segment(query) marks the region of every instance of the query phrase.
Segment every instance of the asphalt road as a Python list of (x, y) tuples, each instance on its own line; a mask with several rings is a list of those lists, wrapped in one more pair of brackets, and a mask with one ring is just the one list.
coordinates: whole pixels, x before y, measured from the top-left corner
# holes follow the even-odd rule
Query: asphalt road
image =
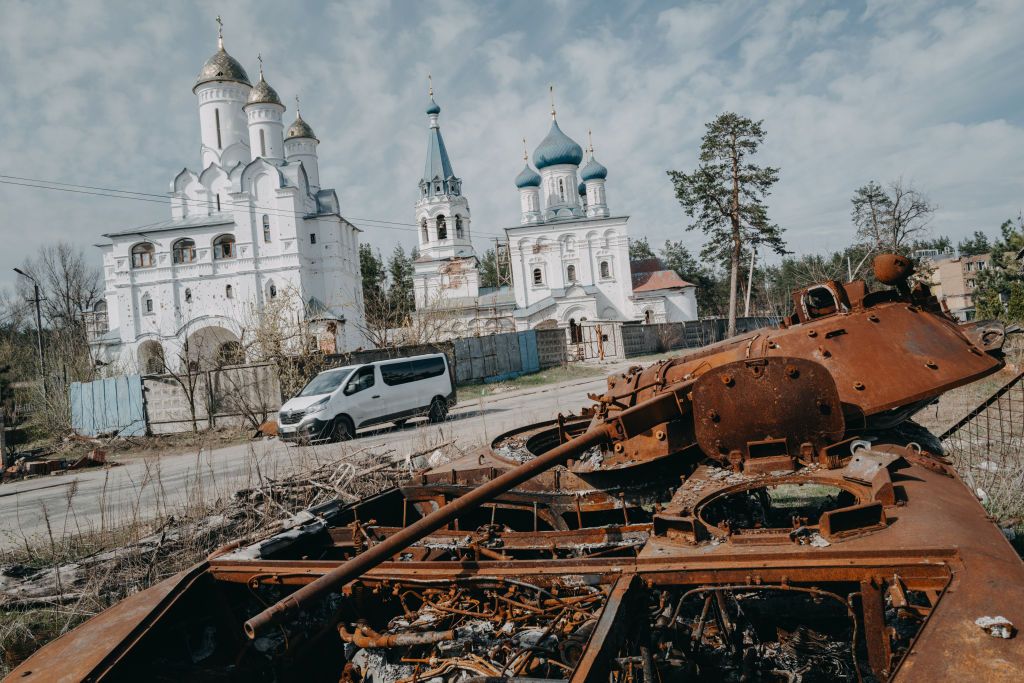
[[(30, 479), (0, 486), (0, 549), (34, 540), (58, 539), (81, 532), (107, 529), (173, 512), (200, 498), (228, 497), (236, 490), (257, 484), (261, 477), (277, 478), (312, 461), (324, 462), (344, 459), (346, 453), (367, 448), (401, 458), (453, 440), (463, 449), (485, 443), (509, 429), (578, 410), (588, 403), (587, 392), (602, 392), (606, 386), (603, 375), (591, 380), (578, 380), (478, 399), (460, 400), (443, 425), (430, 425), (419, 419), (400, 429), (389, 427), (361, 431), (358, 439), (346, 443), (311, 446), (290, 446), (272, 438), (189, 453), (126, 457), (119, 466)], [(630, 364), (606, 366), (608, 373), (619, 372)]]

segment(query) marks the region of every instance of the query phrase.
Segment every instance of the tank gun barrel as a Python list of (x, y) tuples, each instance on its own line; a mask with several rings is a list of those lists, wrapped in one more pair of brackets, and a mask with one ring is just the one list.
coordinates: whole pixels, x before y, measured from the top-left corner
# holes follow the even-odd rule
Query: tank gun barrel
[(630, 438), (665, 420), (680, 416), (689, 411), (688, 393), (692, 382), (684, 382), (639, 404), (607, 418), (576, 437), (472, 490), (422, 518), (272, 605), (245, 622), (244, 631), (249, 638), (254, 638), (265, 627), (279, 622), (298, 611), (305, 605), (357, 578), (430, 534), (443, 528), (459, 516), (471, 511), (538, 475), (579, 455), (596, 445)]

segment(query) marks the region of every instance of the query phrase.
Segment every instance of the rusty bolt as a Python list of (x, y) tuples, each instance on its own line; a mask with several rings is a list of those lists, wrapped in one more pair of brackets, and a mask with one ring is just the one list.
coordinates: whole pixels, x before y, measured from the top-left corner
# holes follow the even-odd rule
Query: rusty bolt
[(807, 334), (809, 338), (810, 337), (813, 338), (817, 336), (817, 332), (816, 331), (812, 329), (813, 330), (808, 330)]
[(928, 368), (929, 368), (933, 370), (937, 370), (938, 366), (933, 360), (929, 360), (925, 363)]
[(722, 383), (727, 386), (733, 386), (734, 381), (731, 375), (725, 374), (721, 376)]
[(709, 409), (707, 412), (707, 418), (715, 422), (718, 422), (720, 418), (718, 411), (714, 409)]
[(787, 376), (794, 379), (799, 376), (799, 371), (796, 367), (792, 365), (788, 365), (785, 370)]
[(856, 390), (860, 391), (864, 390), (865, 386), (863, 383), (858, 381), (859, 382), (855, 382), (853, 386)]
[(879, 320), (878, 316), (874, 314), (872, 314), (868, 316), (869, 321), (877, 323)]
[(661, 441), (665, 440), (666, 436), (666, 434), (664, 430), (657, 430), (655, 433), (657, 440)]

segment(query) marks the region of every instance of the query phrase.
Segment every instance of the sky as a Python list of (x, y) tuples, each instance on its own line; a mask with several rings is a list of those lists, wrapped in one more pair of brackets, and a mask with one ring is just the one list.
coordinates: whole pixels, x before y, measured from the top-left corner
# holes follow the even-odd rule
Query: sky
[[(303, 116), (318, 134), (322, 185), (338, 190), (343, 214), (364, 231), (361, 238), (386, 255), (399, 243), (409, 250), (416, 244), (413, 206), (427, 148), (427, 73), (432, 74), (445, 142), (471, 208), (473, 239), (480, 252), (520, 216), (514, 178), (522, 168), (522, 137), (533, 150), (550, 127), (548, 84), (554, 84), (559, 125), (583, 146), (590, 128), (597, 158), (608, 168), (607, 197), (613, 214), (628, 214), (631, 238), (647, 237), (653, 246), (677, 238), (698, 253), (703, 235), (690, 231), (665, 170), (693, 170), (705, 124), (724, 110), (761, 120), (768, 136), (756, 160), (780, 169), (780, 179), (768, 201), (769, 217), (783, 228), (790, 249), (799, 254), (840, 248), (851, 242), (850, 197), (860, 184), (901, 178), (926, 194), (937, 207), (931, 228), (955, 241), (979, 229), (995, 234), (1000, 223), (1024, 210), (1024, 4), (1015, 0), (976, 2), (897, 1), (673, 3), (583, 0), (283, 2), (272, 0), (204, 2), (0, 1), (0, 126), (4, 141), (0, 175), (162, 194), (182, 166), (200, 170), (198, 107), (191, 89), (196, 73), (216, 48), (216, 14), (223, 16), (226, 49), (256, 78), (258, 52), (263, 57), (267, 79), (289, 107), (286, 122), (294, 117), (293, 97), (301, 95)], [(27, 188), (0, 177), (0, 287), (14, 285), (13, 268), (49, 241), (66, 240), (82, 246), (97, 265), (102, 234), (168, 219), (168, 205)]]

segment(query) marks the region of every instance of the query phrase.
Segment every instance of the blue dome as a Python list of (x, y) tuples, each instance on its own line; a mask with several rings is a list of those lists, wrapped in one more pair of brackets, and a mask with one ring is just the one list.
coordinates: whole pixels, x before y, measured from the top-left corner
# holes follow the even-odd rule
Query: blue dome
[(539, 187), (541, 183), (541, 176), (528, 165), (530, 164), (526, 164), (521, 172), (516, 176), (515, 181), (516, 187), (521, 189), (528, 187)]
[(581, 177), (583, 181), (587, 181), (597, 179), (606, 179), (608, 171), (606, 167), (591, 157), (587, 163), (581, 170)]
[(578, 186), (578, 193), (581, 197), (582, 196), (586, 195), (586, 186), (584, 182), (580, 182)]
[(435, 101), (433, 97), (431, 97), (425, 113), (429, 115), (435, 115), (440, 113), (441, 109)]
[(534, 164), (538, 170), (551, 166), (561, 164), (568, 164), (579, 165), (583, 158), (583, 150), (578, 144), (562, 132), (556, 121), (552, 121), (551, 130), (535, 150), (533, 156)]

